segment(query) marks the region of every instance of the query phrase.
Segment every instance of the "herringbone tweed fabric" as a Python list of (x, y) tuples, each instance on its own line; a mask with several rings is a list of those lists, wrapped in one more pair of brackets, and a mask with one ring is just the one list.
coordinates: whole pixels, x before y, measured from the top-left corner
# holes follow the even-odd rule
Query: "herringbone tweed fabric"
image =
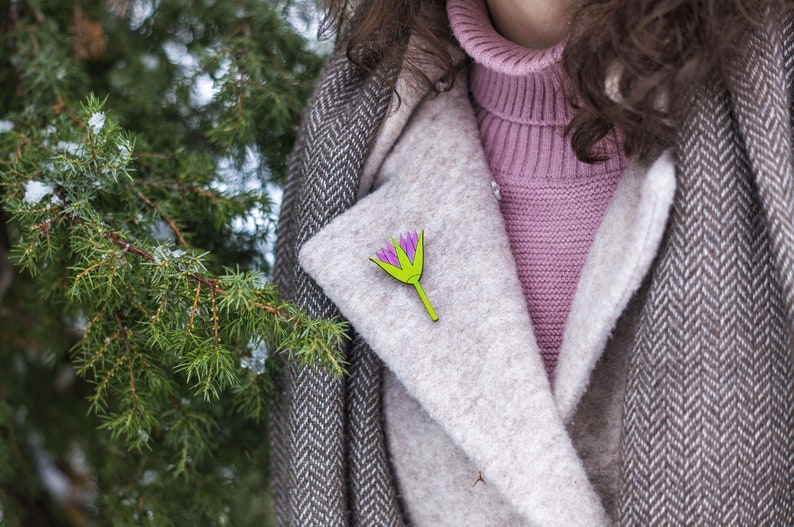
[[(794, 71), (792, 24), (786, 23), (782, 36), (771, 26), (748, 35), (730, 71), (728, 87), (716, 79), (693, 91), (688, 119), (681, 131), (677, 154), (677, 189), (665, 239), (650, 275), (650, 288), (630, 359), (621, 450), (620, 526), (685, 526), (794, 525), (794, 366), (792, 362), (792, 329), (794, 297), (794, 187), (792, 157), (790, 96)], [(404, 525), (384, 446), (380, 397), (382, 364), (363, 341), (354, 335), (346, 351), (351, 375), (341, 382), (313, 370), (286, 366), (280, 379), (282, 399), (272, 413), (272, 465), (278, 526), (396, 526)], [(388, 86), (350, 65), (338, 49), (328, 64), (304, 120), (285, 191), (277, 248), (276, 278), (283, 291), (316, 316), (339, 316), (336, 309), (312, 280), (299, 269), (295, 256), (302, 243), (355, 201), (361, 167), (378, 126), (386, 112), (390, 94)]]
[(621, 459), (620, 526), (794, 526), (794, 373), (791, 336), (792, 214), (792, 164), (788, 90), (780, 35), (769, 26), (747, 36), (744, 54), (731, 65), (731, 91), (714, 78), (694, 94), (678, 147), (678, 181), (670, 225), (654, 270), (629, 366)]
[[(387, 461), (382, 425), (380, 394), (382, 364), (366, 344), (354, 337), (345, 351), (350, 375), (342, 380), (332, 378), (323, 371), (286, 365), (279, 380), (282, 399), (271, 414), (272, 458), (276, 520), (279, 526), (375, 526), (396, 527), (402, 524), (395, 488)], [(315, 317), (340, 317), (337, 309), (308, 275), (295, 264), (297, 251), (305, 241), (355, 201), (362, 167), (371, 142), (388, 108), (391, 92), (387, 83), (360, 70), (346, 59), (343, 47), (339, 46), (327, 65), (304, 120), (299, 140), (290, 162), (290, 175), (285, 188), (276, 254), (275, 278), (282, 291)], [(385, 72), (384, 76), (394, 81), (397, 72)]]

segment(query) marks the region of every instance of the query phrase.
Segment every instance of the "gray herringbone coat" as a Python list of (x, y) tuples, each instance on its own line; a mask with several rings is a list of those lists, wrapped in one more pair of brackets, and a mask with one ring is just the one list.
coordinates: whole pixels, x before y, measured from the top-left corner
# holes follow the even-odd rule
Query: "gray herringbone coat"
[[(794, 521), (794, 369), (791, 352), (794, 214), (790, 96), (792, 64), (790, 23), (782, 30), (772, 21), (741, 41), (727, 86), (716, 79), (695, 90), (678, 146), (647, 165), (633, 164), (625, 173), (587, 259), (566, 328), (558, 366), (551, 384), (545, 377), (495, 198), (462, 74), (451, 90), (438, 94), (401, 89), (402, 103), (397, 109), (385, 84), (353, 68), (338, 54), (330, 61), (305, 120), (285, 194), (277, 255), (277, 278), (286, 292), (316, 315), (347, 317), (357, 332), (347, 351), (351, 376), (335, 382), (321, 372), (287, 368), (282, 378), (283, 400), (273, 416), (273, 468), (278, 524), (307, 526), (490, 525), (572, 526), (625, 525), (793, 525)], [(431, 324), (413, 290), (394, 282), (367, 259), (392, 236), (413, 229), (425, 229), (426, 270), (422, 282), (441, 319)]]

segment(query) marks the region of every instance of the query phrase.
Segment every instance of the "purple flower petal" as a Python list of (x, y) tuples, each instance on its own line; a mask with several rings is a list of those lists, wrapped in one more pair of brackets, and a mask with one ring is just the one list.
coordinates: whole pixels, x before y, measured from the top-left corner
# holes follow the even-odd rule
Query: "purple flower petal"
[(411, 262), (415, 261), (414, 260), (414, 256), (416, 253), (416, 246), (419, 245), (419, 233), (418, 235), (416, 231), (412, 232), (407, 233), (409, 234), (407, 235), (411, 237), (411, 247), (413, 248), (411, 252)]
[(413, 238), (410, 232), (400, 236), (399, 243), (401, 247), (408, 257), (412, 264), (414, 260), (416, 247), (416, 243)]
[(410, 244), (410, 239), (408, 234), (404, 235), (400, 235), (399, 240), (399, 244), (402, 249), (406, 254), (411, 262), (413, 262), (414, 251)]
[(396, 267), (400, 268), (399, 260), (398, 260), (395, 248), (392, 246), (386, 246), (378, 253), (376, 253), (377, 257), (382, 261), (390, 264)]
[(400, 265), (396, 250), (393, 246), (389, 246), (389, 255), (392, 261), (392, 264), (396, 266), (396, 267), (400, 267)]

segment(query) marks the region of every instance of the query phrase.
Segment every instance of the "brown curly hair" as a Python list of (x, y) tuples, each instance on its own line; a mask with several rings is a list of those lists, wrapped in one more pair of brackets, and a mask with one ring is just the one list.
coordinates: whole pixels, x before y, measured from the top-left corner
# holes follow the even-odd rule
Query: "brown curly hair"
[(628, 155), (646, 156), (656, 148), (672, 146), (690, 88), (711, 74), (724, 75), (724, 68), (732, 53), (736, 39), (753, 25), (759, 23), (765, 11), (783, 13), (791, 9), (791, 0), (585, 0), (580, 2), (572, 22), (576, 36), (563, 53), (563, 65), (579, 97), (579, 109), (568, 128), (573, 148), (581, 160), (592, 161), (600, 159), (595, 145), (613, 128), (619, 128), (624, 138), (624, 149)]
[[(591, 162), (603, 161), (600, 142), (615, 128), (621, 131), (624, 152), (644, 159), (659, 148), (673, 145), (688, 89), (709, 75), (722, 73), (737, 38), (758, 21), (763, 13), (790, 14), (794, 0), (576, 0), (571, 19), (571, 39), (563, 54), (563, 66), (576, 94), (576, 113), (568, 128), (573, 149), (581, 160)], [(344, 28), (348, 57), (361, 67), (376, 74), (381, 67), (401, 67), (417, 82), (427, 81), (421, 73), (425, 60), (433, 61), (443, 69), (447, 86), (451, 84), (456, 68), (448, 46), (455, 41), (445, 16), (428, 16), (428, 13), (443, 13), (445, 0), (371, 0), (358, 3), (347, 0), (325, 0), (327, 27)], [(412, 33), (424, 44), (420, 54), (404, 57), (405, 44)]]

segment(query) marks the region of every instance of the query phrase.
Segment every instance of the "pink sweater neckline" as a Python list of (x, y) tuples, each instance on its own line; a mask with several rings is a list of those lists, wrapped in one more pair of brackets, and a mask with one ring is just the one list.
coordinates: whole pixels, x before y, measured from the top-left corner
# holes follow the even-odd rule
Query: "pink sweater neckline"
[(508, 236), (541, 356), (550, 378), (556, 366), (565, 325), (584, 262), (626, 162), (625, 158), (613, 148), (608, 162), (592, 165), (578, 161), (564, 132), (574, 112), (570, 91), (560, 61), (565, 42), (544, 50), (529, 49), (505, 40), (493, 27), (484, 0), (447, 0), (447, 11), (454, 34), (473, 62), (469, 72), (469, 87), (485, 154), (490, 166)]
[(566, 42), (562, 41), (555, 46), (545, 49), (530, 49), (514, 43), (499, 35), (493, 27), (484, 0), (447, 0), (447, 12), (454, 35), (462, 47), (475, 62), (487, 68), (512, 76), (523, 76), (539, 72), (559, 62)]

